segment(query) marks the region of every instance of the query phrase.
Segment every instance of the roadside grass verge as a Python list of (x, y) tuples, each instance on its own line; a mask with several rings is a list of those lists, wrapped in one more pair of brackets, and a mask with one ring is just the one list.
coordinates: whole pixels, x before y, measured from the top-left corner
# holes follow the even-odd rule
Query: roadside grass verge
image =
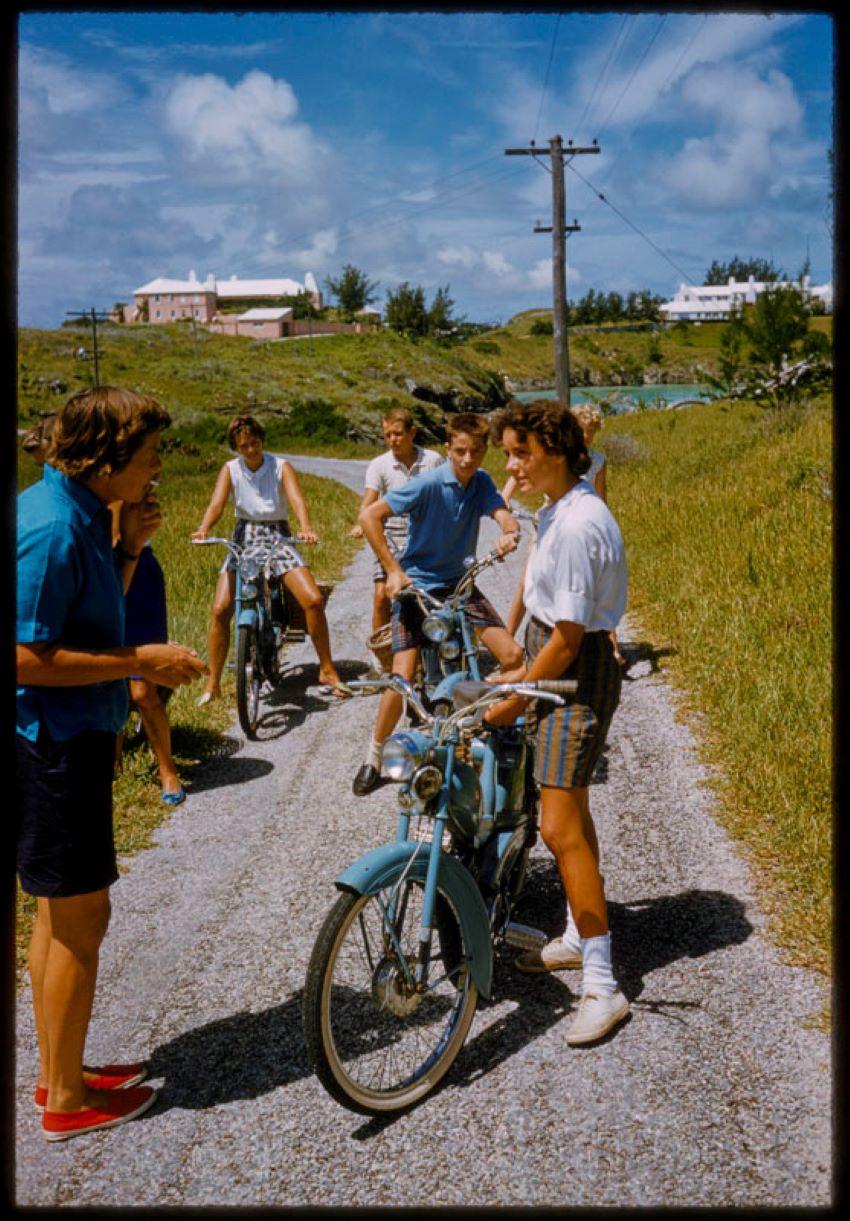
[(832, 678), (832, 411), (823, 397), (782, 420), (746, 403), (721, 403), (607, 419), (598, 445), (609, 452), (609, 500), (625, 536), (630, 572), (630, 614), (656, 647), (673, 650), (663, 665), (678, 692), (680, 710), (695, 724), (697, 741), (719, 800), (719, 816), (744, 849), (759, 879), (772, 930), (790, 960), (828, 974), (831, 968), (832, 898)]
[[(221, 462), (231, 454), (223, 447), (196, 455), (166, 454), (159, 490), (164, 522), (152, 541), (165, 575), (171, 638), (207, 656), (207, 632), (217, 571), (225, 556), (224, 548), (191, 546), (189, 536), (201, 520)], [(191, 787), (187, 785), (188, 801), (173, 812), (161, 803), (157, 767), (143, 734), (125, 743), (121, 768), (114, 787), (114, 824), (118, 855), (129, 855), (150, 846), (155, 829), (169, 817), (192, 817)], [(299, 472), (298, 479), (307, 501), (312, 522), (320, 541), (305, 556), (316, 578), (338, 581), (360, 544), (348, 536), (361, 498), (333, 481)], [(235, 680), (226, 667), (223, 686), (225, 699), (200, 709), (195, 706), (201, 684), (177, 689), (168, 703), (174, 754), (179, 769), (186, 770), (218, 755), (226, 744), (221, 735), (235, 717)], [(36, 903), (17, 888), (16, 961), (19, 977), (24, 965)], [(18, 470), (20, 491), (40, 476), (39, 470), (26, 455), (21, 454)], [(229, 537), (234, 519), (230, 506), (215, 529), (222, 537)]]

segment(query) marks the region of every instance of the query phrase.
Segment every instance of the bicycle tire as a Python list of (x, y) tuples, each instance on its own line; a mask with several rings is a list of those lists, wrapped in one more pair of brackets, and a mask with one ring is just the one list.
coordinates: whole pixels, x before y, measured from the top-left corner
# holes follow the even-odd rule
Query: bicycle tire
[(237, 708), (240, 725), (247, 738), (251, 740), (256, 739), (256, 732), (259, 719), (259, 699), (262, 677), (258, 652), (256, 628), (244, 624), (237, 627), (236, 644), (236, 662)]
[[(321, 927), (311, 956), (304, 993), (303, 1026), (309, 1062), (328, 1094), (351, 1111), (369, 1115), (400, 1113), (418, 1104), (437, 1086), (462, 1050), (476, 1010), (479, 994), (466, 964), (462, 929), (450, 901), (438, 884), (438, 931), (434, 934), (444, 963), (434, 963), (438, 972), (448, 963), (442, 982), (419, 1000), (403, 993), (392, 952), (386, 952), (374, 967), (367, 954), (369, 971), (351, 958), (359, 977), (353, 985), (346, 974), (334, 985), (335, 971), (348, 935), (359, 918), (365, 945), (367, 938), (363, 914), (372, 905), (371, 919), (375, 920), (376, 896), (346, 892), (340, 895)], [(384, 1066), (375, 1070), (369, 1059), (386, 1054), (383, 1064), (398, 1072), (398, 1061), (404, 1062), (405, 1046), (411, 1047), (411, 1055), (425, 1057), (402, 1082), (383, 1085)], [(381, 1074), (377, 1087), (358, 1078), (377, 1071)], [(430, 1039), (437, 1042), (426, 1056), (419, 1047)], [(345, 1063), (346, 1044), (357, 1073)], [(422, 890), (422, 882), (409, 881), (407, 888)], [(391, 880), (384, 892), (385, 896), (398, 879)], [(334, 989), (340, 995), (335, 1013)], [(414, 924), (413, 937), (418, 936), (418, 922)]]

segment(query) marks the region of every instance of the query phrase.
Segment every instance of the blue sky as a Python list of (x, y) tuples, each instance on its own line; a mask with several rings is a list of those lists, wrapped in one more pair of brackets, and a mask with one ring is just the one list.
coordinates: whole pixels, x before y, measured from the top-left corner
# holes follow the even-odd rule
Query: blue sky
[[(405, 279), (433, 290), (448, 283), (458, 311), (477, 321), (504, 320), (519, 310), (551, 303), (551, 238), (531, 230), (551, 220), (551, 176), (529, 157), (504, 157), (504, 148), (546, 143), (556, 132), (583, 145), (598, 137), (601, 154), (578, 157), (566, 175), (568, 219), (583, 226), (568, 242), (569, 294), (647, 288), (669, 297), (684, 278), (700, 283), (712, 258), (769, 256), (789, 274), (797, 274), (809, 246), (814, 282), (832, 278), (827, 151), (832, 141), (832, 20), (819, 13), (594, 11), (582, 13), (171, 13), (87, 12), (22, 14), (20, 21), (19, 319), (22, 325), (56, 327), (70, 308), (112, 305), (155, 276), (291, 276), (312, 272), (320, 283), (352, 262), (380, 284), (379, 299)], [(618, 209), (602, 203), (583, 177)]]

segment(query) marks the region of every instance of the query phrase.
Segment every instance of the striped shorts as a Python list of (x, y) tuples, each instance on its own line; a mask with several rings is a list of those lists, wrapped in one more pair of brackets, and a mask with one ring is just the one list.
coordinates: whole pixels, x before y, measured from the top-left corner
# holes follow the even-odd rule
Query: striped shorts
[[(578, 680), (578, 692), (563, 708), (541, 700), (536, 706), (537, 724), (535, 777), (540, 785), (566, 789), (588, 786), (604, 746), (611, 720), (619, 702), (622, 680), (621, 669), (614, 657), (613, 648), (607, 630), (584, 633), (577, 657), (559, 678)], [(534, 660), (551, 635), (552, 630), (533, 618), (527, 626), (525, 645), (528, 663)]]

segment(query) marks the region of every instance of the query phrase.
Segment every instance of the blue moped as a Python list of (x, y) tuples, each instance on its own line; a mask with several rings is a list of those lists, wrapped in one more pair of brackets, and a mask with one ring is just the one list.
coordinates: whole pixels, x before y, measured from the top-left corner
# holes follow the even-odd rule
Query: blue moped
[(546, 934), (511, 921), (511, 910), (523, 886), (528, 856), (536, 837), (538, 794), (533, 775), (533, 738), (524, 717), (508, 728), (492, 728), (481, 720), (486, 706), (512, 692), (562, 705), (577, 685), (568, 679), (493, 685), (465, 679), (452, 687), (450, 712), (433, 716), (410, 684), (397, 675), (349, 685), (364, 692), (392, 688), (417, 712), (420, 727), (391, 735), (384, 748), (384, 772), (399, 784), (397, 838), (365, 854), (335, 880), (340, 894), (321, 927), (311, 956), (303, 1000), (304, 1031), (310, 1064), (331, 1096), (350, 1109), (369, 1115), (401, 1111), (419, 1102), (436, 1087), (459, 1053), (471, 1026), (479, 995), (491, 996), (494, 944), (502, 940), (523, 948), (541, 948)]

